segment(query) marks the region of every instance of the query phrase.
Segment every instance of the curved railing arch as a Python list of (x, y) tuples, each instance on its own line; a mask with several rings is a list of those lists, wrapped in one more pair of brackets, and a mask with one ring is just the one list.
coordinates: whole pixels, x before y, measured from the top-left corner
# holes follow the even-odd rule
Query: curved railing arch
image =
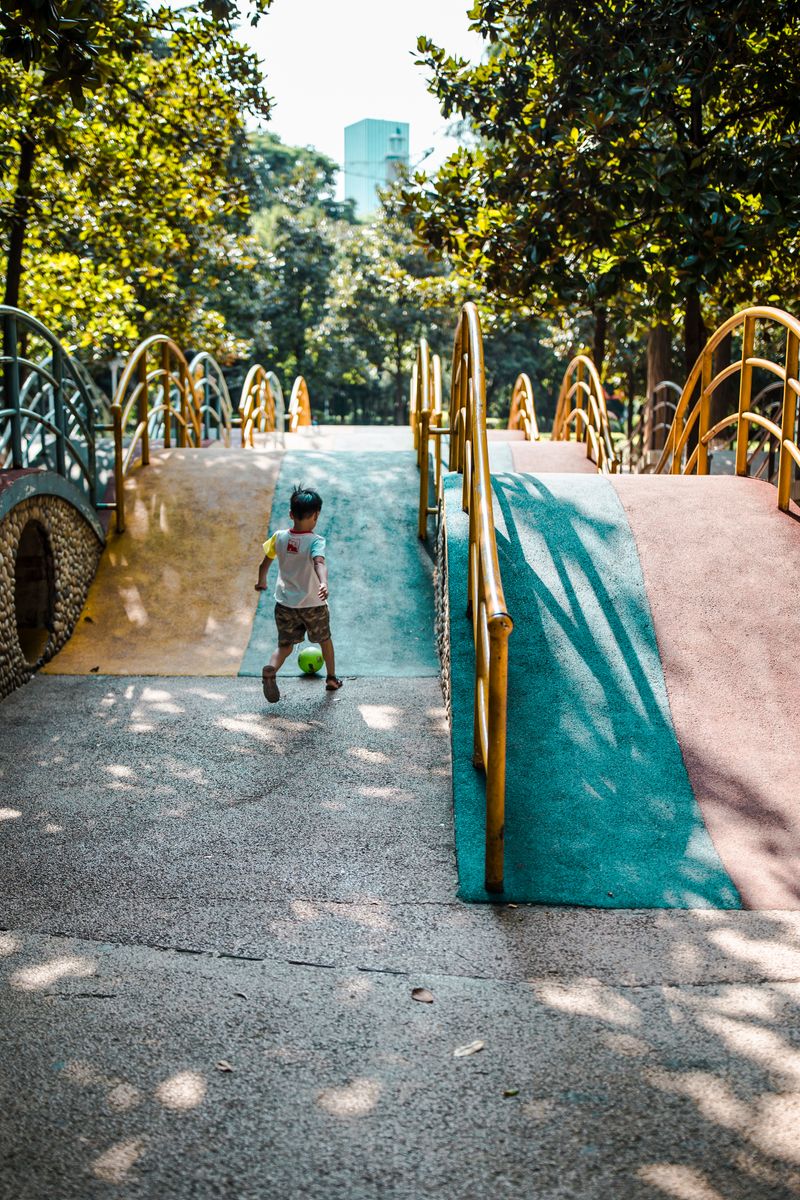
[(485, 886), (493, 894), (503, 890), (503, 881), (508, 641), (513, 625), (506, 609), (497, 553), (486, 425), (486, 397), (482, 333), (476, 305), (468, 302), (460, 313), (454, 343), (450, 406), (450, 469), (463, 473), (462, 506), (469, 515), (468, 615), (472, 618), (475, 655), (473, 763), (486, 773), (486, 823)]
[(298, 428), (312, 426), (312, 418), (309, 393), (305, 378), (301, 375), (295, 378), (288, 409), (289, 427), (289, 433), (296, 432)]
[(207, 439), (211, 436), (213, 426), (218, 437), (222, 438), (226, 446), (230, 445), (230, 437), (232, 425), (233, 409), (228, 387), (222, 368), (216, 359), (210, 352), (205, 351), (195, 355), (189, 364), (189, 373), (193, 382), (198, 404), (203, 436)]
[(534, 395), (531, 381), (527, 373), (520, 373), (517, 378), (513, 388), (507, 429), (523, 431), (527, 441), (537, 441), (541, 438), (536, 416)]
[[(3, 398), (0, 410), (0, 465), (18, 469), (46, 466), (81, 489), (95, 510), (112, 507), (99, 499), (96, 448), (97, 433), (111, 428), (101, 420), (106, 414), (99, 408), (84, 370), (51, 331), (32, 315), (12, 306), (0, 306), (3, 342), (0, 364), (2, 368)], [(31, 356), (22, 344), (31, 338), (43, 344), (49, 352), (37, 359)]]
[(573, 358), (566, 370), (561, 384), (552, 433), (552, 440), (569, 440), (574, 427), (577, 441), (585, 441), (587, 448), (587, 455), (602, 473), (616, 473), (620, 468), (611, 437), (605, 394), (595, 365), (588, 356), (581, 354)]
[[(655, 472), (709, 474), (709, 443), (729, 428), (733, 428), (736, 474), (744, 477), (749, 471), (751, 425), (762, 431), (758, 436), (775, 442), (778, 448), (777, 490), (779, 509), (788, 511), (796, 468), (800, 465), (800, 448), (797, 425), (800, 384), (798, 359), (800, 354), (800, 321), (782, 310), (765, 306), (754, 306), (741, 311), (724, 322), (712, 335), (694, 365), (683, 388), (666, 444)], [(755, 410), (753, 395), (753, 377), (755, 370), (777, 376), (781, 388), (780, 423)], [(711, 399), (717, 388), (726, 380), (739, 374), (738, 410), (710, 426)], [(757, 334), (763, 324), (771, 333), (776, 326), (784, 335), (783, 363), (754, 354)], [(713, 353), (724, 339), (741, 329), (741, 356), (714, 374)], [(768, 395), (768, 388), (762, 388), (758, 396)]]

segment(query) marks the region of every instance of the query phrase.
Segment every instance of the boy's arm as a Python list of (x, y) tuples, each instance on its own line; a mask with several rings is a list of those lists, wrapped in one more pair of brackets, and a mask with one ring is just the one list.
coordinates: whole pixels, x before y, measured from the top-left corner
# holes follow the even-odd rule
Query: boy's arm
[(254, 590), (261, 591), (266, 590), (267, 586), (267, 576), (272, 560), (269, 556), (265, 555), (259, 566), (258, 573), (258, 580)]
[(320, 584), (319, 591), (319, 595), (322, 602), (326, 601), (328, 597), (328, 575), (326, 562), (323, 556), (315, 556), (313, 560), (314, 569)]
[(264, 556), (259, 566), (258, 575), (258, 579), (255, 589), (259, 591), (266, 590), (267, 582), (267, 575), (271, 562), (277, 556), (277, 533), (275, 533), (263, 544)]

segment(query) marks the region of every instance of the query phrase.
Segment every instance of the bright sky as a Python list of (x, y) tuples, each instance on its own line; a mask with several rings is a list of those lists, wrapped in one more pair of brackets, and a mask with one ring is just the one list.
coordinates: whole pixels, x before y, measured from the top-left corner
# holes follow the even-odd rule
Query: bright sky
[(294, 0), (274, 0), (271, 9), (254, 30), (244, 25), (239, 34), (257, 51), (266, 69), (268, 92), (276, 100), (269, 128), (289, 144), (313, 145), (341, 164), (344, 155), (344, 126), (366, 117), (410, 122), (410, 153), (412, 167), (431, 146), (436, 153), (426, 160), (426, 167), (439, 163), (456, 143), (445, 136), (446, 124), (433, 97), (426, 91), (425, 70), (414, 65), (416, 38), (423, 33), (451, 52), (476, 60), (481, 57), (482, 40), (468, 29), (468, 0)]

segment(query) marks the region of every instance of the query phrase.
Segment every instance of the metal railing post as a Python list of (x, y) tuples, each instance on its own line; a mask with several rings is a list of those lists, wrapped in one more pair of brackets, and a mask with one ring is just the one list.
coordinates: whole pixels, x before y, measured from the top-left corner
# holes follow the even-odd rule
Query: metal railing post
[(795, 333), (787, 329), (785, 367), (786, 377), (784, 383), (778, 475), (778, 507), (783, 511), (788, 511), (791, 497), (791, 488), (794, 471), (794, 461), (787, 448), (787, 442), (792, 443), (797, 412), (797, 394), (789, 381), (798, 379), (800, 341)]
[(429, 432), (431, 415), (430, 410), (424, 409), (419, 413), (419, 474), (420, 482), (418, 528), (418, 536), (423, 542), (427, 537), (428, 499), (429, 495)]
[(742, 361), (740, 378), (738, 416), (736, 438), (736, 475), (741, 476), (747, 475), (747, 455), (749, 435), (748, 423), (743, 415), (749, 408), (752, 386), (752, 366), (749, 361), (753, 354), (756, 327), (754, 317), (746, 316), (744, 322), (742, 341)]
[(11, 423), (11, 436), (12, 468), (21, 470), (24, 466), (22, 443), (20, 404), (20, 384), (16, 320), (13, 314), (6, 314), (4, 321), (4, 357), (5, 407), (12, 410)]
[(138, 399), (138, 422), (142, 425), (141, 444), (141, 462), (143, 466), (149, 465), (150, 458), (149, 407), (147, 361), (145, 352), (140, 359), (138, 369), (140, 389)]
[(66, 475), (66, 442), (67, 434), (64, 403), (63, 398), (63, 363), (61, 350), (53, 350), (53, 375), (54, 379), (53, 400), (54, 423), (58, 431), (56, 439), (56, 472), (64, 478)]
[(114, 403), (111, 409), (113, 425), (114, 449), (114, 468), (116, 515), (116, 532), (122, 534), (125, 529), (125, 502), (124, 491), (122, 409), (120, 403)]
[(164, 449), (171, 449), (171, 422), (172, 418), (171, 399), (170, 353), (168, 343), (162, 343), (160, 359), (161, 365), (162, 399), (162, 403), (164, 410), (163, 418), (164, 424)]

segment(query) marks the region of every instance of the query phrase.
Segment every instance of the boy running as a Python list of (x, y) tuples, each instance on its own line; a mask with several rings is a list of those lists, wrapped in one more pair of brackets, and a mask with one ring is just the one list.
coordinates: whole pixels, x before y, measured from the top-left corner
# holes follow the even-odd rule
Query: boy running
[(298, 485), (291, 496), (290, 511), (294, 527), (274, 533), (263, 546), (265, 555), (259, 567), (256, 591), (266, 590), (268, 569), (277, 556), (279, 569), (276, 591), (275, 617), (278, 633), (278, 646), (262, 671), (263, 690), (268, 702), (275, 703), (281, 698), (275, 675), (296, 644), (302, 642), (306, 634), (310, 641), (319, 643), (327, 669), (326, 690), (337, 691), (343, 683), (335, 674), (335, 658), (329, 623), (327, 572), (325, 557), (325, 538), (314, 532), (322, 506), (322, 499), (316, 491)]

